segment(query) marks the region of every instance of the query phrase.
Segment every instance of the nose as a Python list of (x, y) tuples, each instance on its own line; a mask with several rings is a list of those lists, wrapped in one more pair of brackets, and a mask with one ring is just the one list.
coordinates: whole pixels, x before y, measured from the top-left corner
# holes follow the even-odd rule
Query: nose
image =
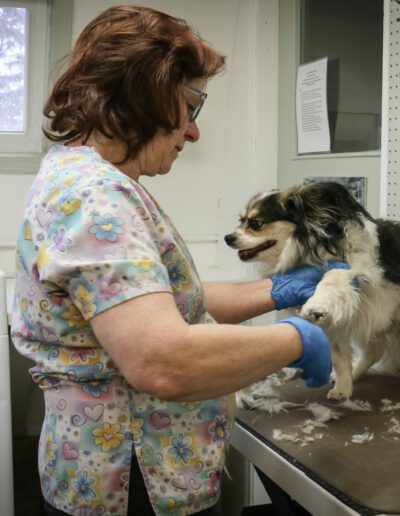
[(228, 234), (224, 236), (224, 239), (227, 245), (231, 246), (234, 242), (235, 240), (235, 236), (232, 234)]
[(200, 132), (196, 122), (195, 121), (191, 122), (190, 122), (184, 136), (186, 140), (190, 142), (197, 142), (200, 136)]

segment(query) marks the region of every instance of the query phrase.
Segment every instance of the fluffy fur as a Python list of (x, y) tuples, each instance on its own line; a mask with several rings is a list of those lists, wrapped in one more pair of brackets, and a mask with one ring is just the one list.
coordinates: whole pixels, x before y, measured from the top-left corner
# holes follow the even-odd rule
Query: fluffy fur
[[(261, 261), (266, 265), (268, 275), (281, 273), (306, 264), (320, 265), (325, 261), (337, 260), (346, 261), (351, 265), (349, 270), (335, 269), (325, 273), (314, 294), (301, 309), (299, 315), (324, 328), (331, 342), (335, 384), (328, 394), (328, 398), (336, 400), (345, 399), (351, 396), (354, 381), (381, 358), (390, 341), (398, 341), (400, 330), (400, 223), (387, 220), (375, 219), (355, 200), (345, 187), (332, 181), (304, 185), (284, 191), (260, 194), (251, 199), (240, 218), (240, 226), (232, 233), (225, 236), (226, 243), (239, 251), (239, 258), (244, 261)], [(360, 351), (356, 363), (352, 366), (352, 347), (355, 343)]]

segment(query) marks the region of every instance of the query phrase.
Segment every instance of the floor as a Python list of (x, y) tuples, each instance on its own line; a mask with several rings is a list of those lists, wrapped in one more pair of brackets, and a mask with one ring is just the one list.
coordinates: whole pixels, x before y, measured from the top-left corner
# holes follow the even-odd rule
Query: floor
[(14, 507), (15, 509), (14, 516), (43, 516), (43, 505), (37, 463), (37, 458), (38, 436), (13, 437), (14, 494)]

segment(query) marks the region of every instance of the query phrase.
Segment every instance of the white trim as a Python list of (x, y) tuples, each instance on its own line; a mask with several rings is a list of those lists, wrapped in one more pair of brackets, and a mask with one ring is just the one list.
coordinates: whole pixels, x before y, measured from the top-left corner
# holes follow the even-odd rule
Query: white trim
[(0, 239), (0, 250), (12, 249), (12, 250), (16, 248), (16, 242), (14, 241), (3, 240), (2, 242)]
[(26, 94), (24, 100), (26, 102), (24, 124), (25, 129), (23, 133), (0, 133), (0, 152), (14, 153), (27, 152), (42, 152), (43, 139), (41, 131), (42, 115), (42, 106), (45, 93), (47, 72), (48, 54), (47, 44), (48, 36), (48, 9), (46, 0), (10, 0), (8, 1), (0, 1), (0, 7), (21, 7), (27, 9), (27, 28), (25, 90)]
[(298, 155), (294, 155), (292, 158), (293, 161), (298, 161), (314, 159), (329, 159), (352, 158), (375, 158), (381, 156), (381, 151), (364, 151), (366, 152), (348, 153), (322, 153), (318, 154), (318, 153)]
[(380, 181), (380, 217), (387, 217), (388, 174), (388, 143), (389, 105), (389, 79), (390, 27), (390, 0), (384, 0), (383, 40), (382, 76), (382, 109), (381, 132), (381, 158)]
[(192, 244), (217, 243), (219, 239), (218, 240), (218, 235), (214, 234), (216, 235), (183, 235), (183, 237), (182, 237), (186, 244)]

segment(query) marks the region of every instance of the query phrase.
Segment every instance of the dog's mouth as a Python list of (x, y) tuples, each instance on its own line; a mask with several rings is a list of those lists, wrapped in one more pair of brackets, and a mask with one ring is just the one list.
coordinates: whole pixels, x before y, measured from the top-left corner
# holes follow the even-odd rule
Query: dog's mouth
[(259, 253), (272, 247), (277, 243), (277, 240), (267, 240), (266, 242), (256, 247), (248, 249), (240, 250), (238, 254), (239, 254), (239, 258), (243, 261), (246, 261), (253, 258)]

